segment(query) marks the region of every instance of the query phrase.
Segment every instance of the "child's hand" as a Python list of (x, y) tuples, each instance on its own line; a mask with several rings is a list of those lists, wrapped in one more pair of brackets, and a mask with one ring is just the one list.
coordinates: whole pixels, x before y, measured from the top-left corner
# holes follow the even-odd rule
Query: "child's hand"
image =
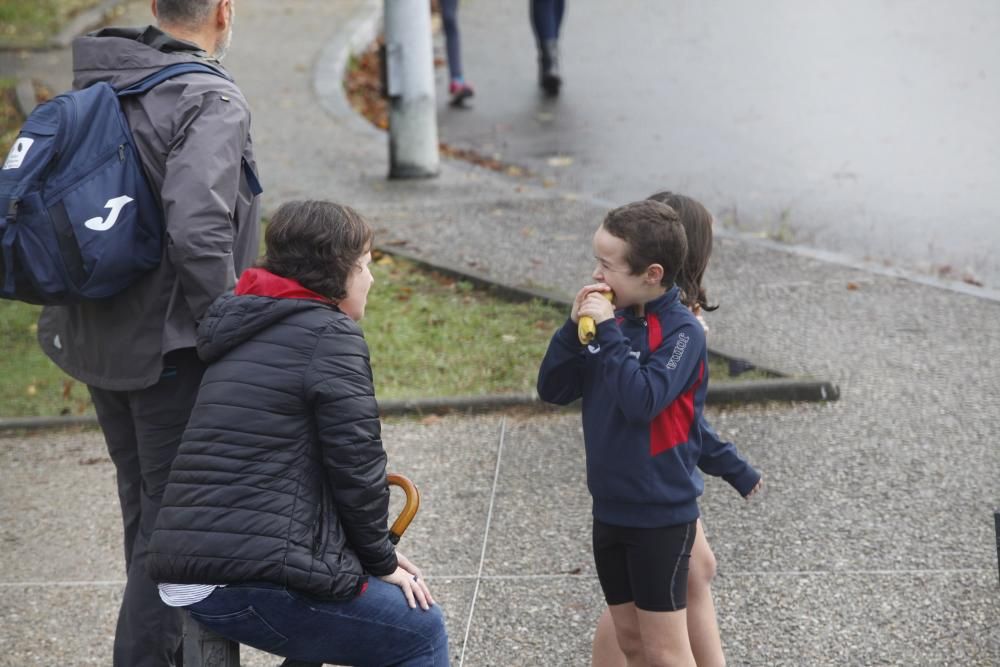
[[(580, 309), (586, 299), (587, 295), (594, 292), (606, 292), (612, 290), (609, 286), (603, 283), (598, 283), (585, 286), (577, 294), (572, 305), (571, 318), (574, 323), (579, 323)], [(607, 303), (605, 299), (601, 300)]]
[(762, 476), (755, 485), (745, 497), (745, 499), (749, 501), (751, 498), (753, 496), (762, 489), (763, 481)]
[(588, 316), (593, 318), (595, 323), (598, 324), (614, 317), (614, 306), (600, 293), (606, 290), (591, 290), (584, 298), (582, 303), (578, 311), (578, 316)]

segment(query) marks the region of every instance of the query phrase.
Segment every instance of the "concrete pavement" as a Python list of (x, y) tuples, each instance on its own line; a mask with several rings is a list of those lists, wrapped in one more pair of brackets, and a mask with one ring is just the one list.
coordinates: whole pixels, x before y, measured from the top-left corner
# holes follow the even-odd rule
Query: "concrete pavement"
[[(992, 512), (1000, 506), (1000, 456), (994, 443), (1000, 382), (1000, 302), (815, 259), (741, 237), (721, 237), (707, 282), (722, 308), (710, 316), (712, 345), (782, 370), (831, 378), (842, 387), (839, 403), (712, 410), (709, 419), (765, 472), (766, 494), (748, 505), (716, 480), (709, 481), (702, 509), (721, 573), (715, 588), (727, 654), (732, 665), (991, 665), (1000, 663), (1000, 603)], [(348, 111), (339, 93), (339, 69), (351, 44), (370, 27), (379, 3), (369, 0), (241, 0), (229, 64), (250, 100), (268, 210), (291, 197), (325, 197), (351, 204), (374, 220), (379, 244), (400, 243), (410, 253), (503, 283), (571, 294), (590, 271), (589, 238), (609, 202), (447, 161), (434, 181), (387, 182), (387, 140)], [(392, 468), (412, 476), (424, 495), (424, 505), (402, 545), (425, 569), (449, 619), (453, 664), (482, 665), (587, 665), (590, 633), (602, 603), (589, 552), (589, 504), (584, 485), (578, 417), (572, 413), (528, 416), (448, 417), (434, 424), (392, 418), (384, 430)], [(5, 439), (0, 443), (2, 559), (0, 582), (0, 665), (108, 664), (113, 621), (122, 582), (113, 470), (96, 433)], [(514, 79), (494, 96), (522, 94)], [(144, 21), (146, 3), (137, 2), (128, 15)], [(277, 662), (255, 653), (247, 664), (268, 666)], [(449, 116), (442, 116), (442, 137), (449, 138)]]

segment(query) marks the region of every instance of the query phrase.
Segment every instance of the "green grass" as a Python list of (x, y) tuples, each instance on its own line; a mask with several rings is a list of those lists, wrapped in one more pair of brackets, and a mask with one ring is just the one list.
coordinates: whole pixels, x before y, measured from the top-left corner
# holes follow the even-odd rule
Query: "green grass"
[(85, 386), (69, 378), (43, 354), (35, 339), (37, 317), (41, 307), (3, 300), (0, 303), (0, 340), (4, 341), (0, 363), (0, 417), (11, 417), (71, 415), (87, 413), (91, 411), (89, 395)]
[(19, 112), (15, 99), (15, 79), (0, 76), (0, 159), (4, 159), (17, 136), (24, 119)]
[[(564, 310), (540, 303), (511, 303), (498, 298), (488, 291), (438, 274), (422, 271), (413, 264), (383, 256), (373, 267), (376, 283), (370, 294), (363, 327), (370, 346), (377, 393), (383, 399), (530, 391), (534, 386), (538, 366), (550, 336), (565, 318)], [(11, 301), (0, 301), (0, 337), (4, 342), (0, 366), (0, 417), (11, 417), (80, 414), (91, 411), (86, 387), (64, 375), (41, 351), (35, 339), (38, 307)]]
[[(382, 399), (456, 396), (495, 393), (529, 392), (534, 388), (538, 366), (553, 332), (564, 321), (567, 311), (539, 302), (512, 303), (493, 295), (491, 291), (433, 272), (424, 271), (412, 263), (383, 255), (372, 265), (375, 281), (362, 325), (370, 347), (377, 394)], [(87, 391), (84, 385), (67, 377), (43, 355), (35, 339), (38, 307), (11, 301), (0, 301), (0, 338), (4, 343), (0, 366), (0, 417), (74, 415), (92, 412)], [(714, 383), (728, 380), (726, 362), (712, 358), (709, 371)], [(757, 371), (739, 376), (739, 380), (765, 378)]]
[(363, 326), (370, 346), (377, 393), (382, 398), (405, 398), (464, 395), (503, 392), (528, 392), (534, 388), (538, 366), (553, 332), (566, 318), (565, 310), (538, 302), (512, 303), (493, 296), (488, 291), (442, 275), (418, 271), (413, 264), (384, 256), (372, 266), (376, 282), (370, 295)]
[(66, 22), (81, 11), (99, 5), (101, 0), (0, 0), (0, 39), (6, 46), (27, 47), (42, 46), (64, 26)]

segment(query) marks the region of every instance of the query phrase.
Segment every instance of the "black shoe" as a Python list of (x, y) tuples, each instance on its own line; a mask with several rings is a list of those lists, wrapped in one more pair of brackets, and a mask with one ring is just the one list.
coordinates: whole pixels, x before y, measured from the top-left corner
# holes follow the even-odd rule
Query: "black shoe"
[(562, 81), (559, 71), (558, 62), (558, 46), (556, 40), (547, 40), (539, 45), (539, 84), (549, 96), (558, 96)]

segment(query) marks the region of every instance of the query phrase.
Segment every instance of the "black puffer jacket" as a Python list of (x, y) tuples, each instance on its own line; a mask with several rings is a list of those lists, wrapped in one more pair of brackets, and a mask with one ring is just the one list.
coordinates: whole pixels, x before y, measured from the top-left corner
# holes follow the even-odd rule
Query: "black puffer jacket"
[(367, 345), (357, 324), (333, 306), (315, 300), (231, 294), (218, 298), (199, 327), (198, 352), (209, 366), (170, 476), (149, 550), (148, 567), (153, 578), (159, 582), (221, 584), (264, 580), (323, 598), (342, 599), (360, 592), (368, 574), (379, 576), (393, 572), (398, 565), (387, 527), (389, 493)]

